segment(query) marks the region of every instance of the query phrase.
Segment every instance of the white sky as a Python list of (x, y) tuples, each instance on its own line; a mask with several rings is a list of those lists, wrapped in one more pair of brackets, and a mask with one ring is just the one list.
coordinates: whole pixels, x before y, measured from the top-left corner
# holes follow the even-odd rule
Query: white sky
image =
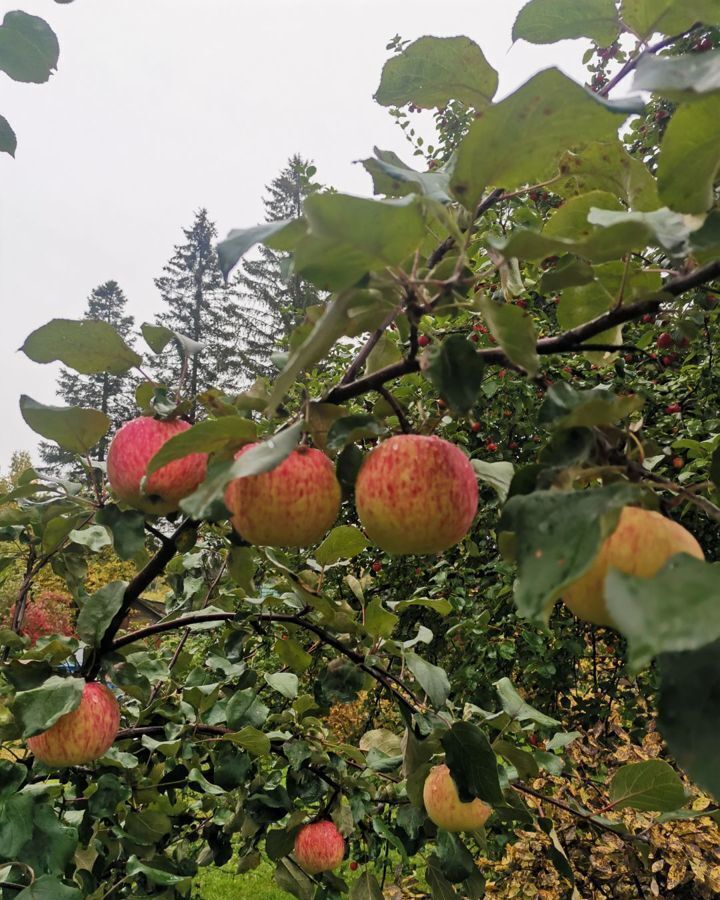
[(0, 109), (19, 136), (16, 159), (0, 153), (0, 296), (3, 327), (0, 331), (0, 469), (6, 468), (13, 449), (35, 450), (36, 437), (19, 417), (19, 393), (53, 404), (56, 366), (37, 366), (16, 350), (31, 331), (53, 317), (80, 318), (92, 287), (115, 278), (125, 292), (138, 325), (160, 310), (160, 301), (153, 283), (198, 207), (205, 205), (223, 237), (230, 228), (248, 226), (262, 220), (261, 198), (265, 186), (295, 151), (316, 161), (319, 180), (345, 192), (371, 195), (370, 178), (352, 161), (371, 155), (373, 145), (394, 150), (411, 163), (410, 147), (385, 110), (372, 101), (391, 37), (468, 35), (477, 42), (500, 75), (499, 97), (511, 92), (537, 70), (556, 64), (581, 81), (582, 42), (537, 47), (521, 42), (511, 48), (511, 25), (524, 0), (215, 0), (78, 0), (67, 6), (49, 0), (14, 0), (0, 3), (1, 14), (18, 7), (47, 19), (60, 39), (60, 60), (57, 73), (44, 86), (15, 83), (0, 72)]

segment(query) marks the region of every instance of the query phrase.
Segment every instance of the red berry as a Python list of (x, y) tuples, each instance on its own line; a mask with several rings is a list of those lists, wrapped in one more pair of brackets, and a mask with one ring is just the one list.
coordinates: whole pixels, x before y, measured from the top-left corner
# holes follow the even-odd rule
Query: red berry
[(663, 365), (667, 367), (672, 365), (673, 361), (673, 357), (669, 355), (667, 355), (662, 358), (662, 361)]
[(349, 862), (349, 869), (352, 871), (356, 871), (358, 868), (358, 862), (354, 860)]
[(477, 433), (481, 430), (481, 426), (479, 422), (473, 422), (471, 425), (471, 430), (473, 433)]
[(666, 414), (675, 414), (681, 412), (681, 405), (677, 403), (671, 403), (666, 408)]
[(505, 369), (501, 369), (498, 373), (498, 378), (504, 378), (507, 374), (507, 370)]
[(646, 324), (651, 323), (653, 320), (652, 314), (647, 313), (642, 316), (642, 322)]
[(430, 342), (430, 338), (422, 333), (418, 338), (418, 345), (421, 347), (426, 347)]
[(372, 570), (377, 573), (379, 573), (382, 569), (382, 563), (379, 561), (374, 561), (371, 566)]
[(658, 337), (656, 342), (658, 347), (661, 349), (667, 349), (673, 346), (674, 342), (672, 335), (667, 332), (662, 332)]
[(447, 405), (445, 401), (441, 398), (439, 398), (437, 402), (440, 409), (445, 409)]
[(483, 332), (483, 327), (481, 323), (476, 323), (474, 324), (473, 325), (473, 331), (479, 332)]
[(470, 340), (473, 342), (477, 343), (479, 340), (479, 335), (476, 333), (472, 333), (470, 336)]
[(684, 461), (680, 456), (674, 457), (672, 461), (672, 465), (674, 469), (679, 470), (684, 467)]
[(491, 441), (489, 441), (486, 445), (486, 449), (490, 452), (496, 452), (498, 448), (497, 444)]

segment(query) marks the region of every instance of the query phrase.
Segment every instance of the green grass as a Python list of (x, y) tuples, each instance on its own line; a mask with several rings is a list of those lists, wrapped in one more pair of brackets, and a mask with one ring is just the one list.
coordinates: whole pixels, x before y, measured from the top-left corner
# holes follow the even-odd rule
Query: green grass
[(235, 873), (235, 863), (231, 862), (222, 868), (209, 867), (201, 869), (193, 883), (194, 895), (203, 900), (287, 900), (291, 896), (274, 885), (273, 868), (268, 862), (264, 862), (255, 870), (239, 875)]

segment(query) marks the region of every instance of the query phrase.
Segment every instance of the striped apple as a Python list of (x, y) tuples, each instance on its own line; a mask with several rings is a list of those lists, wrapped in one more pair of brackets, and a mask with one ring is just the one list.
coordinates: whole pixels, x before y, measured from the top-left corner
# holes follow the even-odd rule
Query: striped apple
[(319, 821), (302, 827), (296, 836), (294, 847), (294, 855), (297, 862), (308, 874), (313, 875), (336, 869), (342, 862), (345, 852), (345, 841), (332, 821)]

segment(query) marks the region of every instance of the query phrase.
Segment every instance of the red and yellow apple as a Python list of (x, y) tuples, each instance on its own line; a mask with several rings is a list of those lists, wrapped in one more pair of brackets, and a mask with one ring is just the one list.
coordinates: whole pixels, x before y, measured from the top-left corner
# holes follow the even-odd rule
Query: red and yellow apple
[(303, 826), (298, 832), (295, 839), (294, 850), (295, 859), (305, 872), (312, 875), (336, 869), (342, 862), (345, 852), (345, 841), (332, 821), (321, 821)]
[(682, 526), (656, 512), (636, 507), (623, 507), (616, 529), (603, 543), (597, 556), (587, 572), (565, 589), (562, 600), (577, 617), (597, 625), (614, 626), (605, 602), (604, 583), (609, 568), (614, 568), (625, 574), (646, 578), (654, 576), (674, 554), (686, 553), (699, 559), (704, 559), (703, 551), (694, 537)]
[(423, 791), (423, 801), (427, 814), (437, 827), (452, 832), (473, 831), (483, 827), (493, 809), (477, 797), (469, 802), (460, 801), (457, 787), (448, 767), (443, 764), (432, 768), (424, 784)]
[(357, 512), (370, 540), (390, 554), (433, 554), (442, 552), (460, 541), (469, 530), (477, 509), (478, 493), (476, 476), (469, 460), (457, 446), (436, 436), (398, 435), (383, 442), (370, 452), (361, 466), (355, 489)]
[[(225, 492), (225, 504), (231, 512), (233, 525), (242, 538), (256, 545), (283, 547), (308, 547), (320, 541), (338, 517), (341, 499), (341, 489), (330, 459), (317, 449), (301, 447), (294, 451), (275, 468), (265, 473), (238, 478), (229, 483)], [(248, 445), (237, 451), (237, 460), (254, 445)]]
[(118, 733), (120, 721), (120, 710), (116, 698), (106, 686), (96, 682), (90, 682), (85, 685), (79, 706), (74, 710), (60, 717), (48, 730), (28, 739), (28, 746), (37, 759), (49, 767), (64, 767), (85, 764), (101, 757), (113, 743)]
[(146, 415), (125, 423), (114, 436), (109, 447), (107, 459), (107, 473), (110, 484), (117, 498), (148, 514), (164, 515), (178, 509), (180, 500), (192, 493), (203, 480), (206, 474), (207, 454), (195, 453), (169, 463), (147, 477), (143, 486), (143, 481), (149, 461), (170, 438), (189, 429), (191, 425), (179, 419), (159, 420)]

